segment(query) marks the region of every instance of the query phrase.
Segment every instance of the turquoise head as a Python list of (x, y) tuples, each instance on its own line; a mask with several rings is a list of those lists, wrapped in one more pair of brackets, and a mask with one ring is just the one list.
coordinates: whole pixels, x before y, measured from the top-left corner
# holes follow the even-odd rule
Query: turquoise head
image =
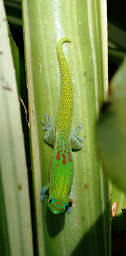
[(69, 201), (64, 200), (57, 198), (59, 199), (51, 198), (48, 200), (48, 206), (50, 210), (53, 214), (62, 214), (66, 211), (68, 211), (71, 206), (69, 202)]

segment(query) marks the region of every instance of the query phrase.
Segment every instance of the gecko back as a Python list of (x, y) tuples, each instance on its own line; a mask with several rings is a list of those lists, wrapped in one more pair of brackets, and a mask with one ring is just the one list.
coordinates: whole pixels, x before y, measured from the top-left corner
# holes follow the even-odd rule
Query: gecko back
[(51, 178), (51, 182), (52, 186), (50, 187), (49, 194), (49, 207), (52, 212), (56, 213), (60, 213), (64, 212), (69, 205), (69, 196), (72, 184), (74, 170), (72, 154), (71, 143), (71, 137), (70, 139), (72, 120), (73, 101), (72, 84), (69, 68), (65, 57), (63, 52), (62, 45), (65, 42), (70, 42), (70, 40), (65, 38), (59, 41), (57, 45), (57, 55), (59, 62), (61, 77), (61, 84), (60, 99), (58, 112), (56, 126), (56, 140), (54, 148), (54, 152), (52, 165)]

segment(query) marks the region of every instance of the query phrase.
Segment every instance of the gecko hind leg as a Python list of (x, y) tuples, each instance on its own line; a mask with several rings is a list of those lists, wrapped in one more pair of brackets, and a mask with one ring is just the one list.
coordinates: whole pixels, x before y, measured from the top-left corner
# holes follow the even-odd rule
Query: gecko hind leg
[(47, 132), (45, 133), (44, 137), (44, 141), (49, 144), (49, 145), (54, 146), (56, 137), (55, 134), (53, 126), (52, 120), (51, 116), (50, 118), (47, 112), (45, 115), (45, 121), (42, 120), (41, 122), (43, 126), (43, 130)]
[(71, 145), (72, 149), (77, 150), (81, 149), (82, 148), (82, 144), (83, 140), (80, 136), (77, 135), (79, 134), (81, 127), (82, 129), (82, 126), (78, 126), (75, 133), (71, 136)]

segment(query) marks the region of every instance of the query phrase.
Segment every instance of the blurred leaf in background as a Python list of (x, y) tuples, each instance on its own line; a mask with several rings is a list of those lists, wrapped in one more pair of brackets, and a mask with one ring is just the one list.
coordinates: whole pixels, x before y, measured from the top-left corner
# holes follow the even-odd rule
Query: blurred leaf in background
[(110, 101), (108, 104), (103, 105), (103, 109), (98, 125), (98, 139), (100, 151), (105, 169), (105, 170), (112, 180), (118, 187), (126, 192), (126, 59), (125, 59), (113, 77), (110, 84), (111, 88), (111, 92)]

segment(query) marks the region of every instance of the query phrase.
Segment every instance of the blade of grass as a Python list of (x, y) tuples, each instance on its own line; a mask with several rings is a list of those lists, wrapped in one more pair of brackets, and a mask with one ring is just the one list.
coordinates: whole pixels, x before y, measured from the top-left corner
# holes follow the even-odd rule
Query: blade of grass
[(3, 3), (3, 1), (0, 1), (0, 36), (1, 40), (0, 45), (0, 116), (1, 120), (0, 131), (0, 190), (0, 199), (2, 210), (0, 214), (0, 232), (1, 236), (0, 247), (0, 255), (15, 255), (19, 256), (24, 255), (33, 255), (32, 234), (29, 197), (28, 185), (27, 170), (25, 155), (25, 152), (22, 129), (19, 106), (16, 83), (15, 74), (11, 53), (11, 49), (9, 43), (8, 31), (6, 22), (6, 18)]
[(22, 15), (21, 4), (21, 0), (4, 0), (5, 4), (6, 12), (7, 12), (8, 20), (9, 24), (11, 24), (15, 27), (16, 26), (22, 26)]

